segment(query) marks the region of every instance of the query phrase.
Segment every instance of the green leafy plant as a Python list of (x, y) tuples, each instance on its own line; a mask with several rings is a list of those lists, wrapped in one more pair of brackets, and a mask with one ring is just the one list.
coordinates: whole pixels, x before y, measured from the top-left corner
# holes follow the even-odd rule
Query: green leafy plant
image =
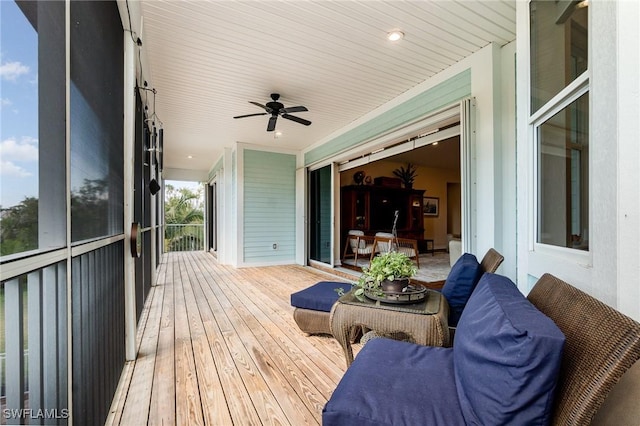
[(377, 293), (382, 291), (381, 283), (386, 280), (391, 281), (398, 279), (411, 278), (417, 273), (417, 269), (411, 260), (406, 254), (394, 251), (382, 254), (374, 258), (369, 266), (363, 268), (363, 273), (357, 283), (355, 284), (354, 295), (360, 299), (366, 290)]
[(407, 163), (406, 168), (402, 166), (394, 170), (393, 169), (393, 174), (397, 177), (401, 179), (406, 188), (411, 188), (415, 179), (417, 175), (417, 169), (412, 163)]

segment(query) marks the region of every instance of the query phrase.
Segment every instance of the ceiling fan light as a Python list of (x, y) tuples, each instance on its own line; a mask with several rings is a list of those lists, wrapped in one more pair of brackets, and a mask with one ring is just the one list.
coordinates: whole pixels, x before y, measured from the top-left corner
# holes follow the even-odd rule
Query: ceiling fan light
[(398, 41), (404, 38), (404, 33), (398, 30), (394, 30), (387, 33), (387, 39), (392, 42)]

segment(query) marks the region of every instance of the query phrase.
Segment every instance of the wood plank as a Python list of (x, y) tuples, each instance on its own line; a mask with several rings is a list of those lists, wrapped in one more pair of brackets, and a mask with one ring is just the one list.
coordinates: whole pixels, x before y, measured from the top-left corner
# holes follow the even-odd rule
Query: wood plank
[[(243, 269), (238, 273), (253, 273), (256, 278), (253, 282), (255, 286), (261, 286), (264, 295), (271, 293), (273, 297), (268, 299), (272, 303), (267, 303), (267, 298), (262, 298), (260, 304), (271, 322), (278, 326), (278, 331), (281, 336), (295, 336), (295, 341), (289, 345), (285, 339), (285, 344), (290, 352), (297, 353), (300, 347), (305, 348), (303, 352), (305, 357), (313, 361), (316, 370), (320, 370), (328, 377), (330, 382), (334, 382), (340, 379), (345, 369), (345, 364), (341, 362), (337, 363), (333, 362), (343, 351), (333, 337), (315, 337), (312, 341), (322, 341), (320, 348), (307, 346), (311, 343), (307, 335), (299, 330), (293, 319), (293, 308), (290, 304), (290, 289), (280, 290), (279, 286), (283, 283), (284, 270), (277, 267), (254, 269)], [(319, 280), (317, 274), (311, 277), (307, 277), (295, 287), (293, 291), (308, 287)], [(289, 269), (286, 274), (288, 282), (297, 282), (296, 275), (297, 271)], [(327, 349), (333, 347), (334, 357), (327, 357), (323, 354)], [(286, 302), (281, 295), (287, 294)]]
[[(250, 351), (253, 360), (264, 379), (270, 386), (272, 392), (290, 421), (294, 424), (317, 424), (313, 414), (318, 409), (318, 400), (326, 399), (316, 391), (314, 386), (309, 380), (281, 349), (271, 335), (265, 329), (269, 321), (259, 322), (242, 304), (250, 298), (238, 298), (233, 290), (227, 287), (224, 278), (218, 276), (219, 297), (244, 344)], [(301, 409), (300, 404), (306, 405), (307, 410)], [(307, 401), (302, 400), (303, 396), (307, 397)]]
[[(104, 425), (116, 425), (120, 424), (124, 409), (125, 404), (135, 368), (136, 361), (129, 361), (125, 363), (119, 383), (115, 393), (109, 414)], [(145, 328), (149, 312), (153, 306), (157, 307), (157, 303), (153, 299), (157, 297), (154, 286), (149, 293), (148, 299), (143, 309), (139, 326), (137, 330), (136, 341), (136, 347), (139, 348), (144, 336)], [(159, 265), (156, 275), (157, 282), (161, 285), (165, 283), (166, 266), (166, 262)], [(160, 303), (161, 309), (164, 310), (161, 301)], [(172, 408), (171, 412), (176, 412)], [(156, 364), (158, 359), (156, 355)], [(145, 321), (141, 321), (144, 317)]]
[[(245, 335), (243, 328), (237, 328), (239, 324), (234, 323), (233, 308), (228, 305), (218, 287), (214, 285), (209, 287), (210, 293), (213, 297), (207, 297), (216, 321), (221, 330), (225, 343), (233, 357), (234, 363), (258, 415), (261, 423), (280, 423), (285, 424), (289, 423), (286, 416), (260, 372), (259, 366), (253, 359), (251, 354), (255, 348), (252, 344), (247, 348), (243, 339), (249, 339), (249, 335)], [(208, 291), (203, 286), (203, 291)]]
[[(184, 283), (184, 292), (191, 331), (191, 335), (199, 389), (205, 423), (211, 425), (223, 425), (232, 423), (231, 415), (227, 406), (223, 388), (219, 376), (213, 357), (207, 338), (200, 311), (200, 307), (197, 302), (196, 294), (202, 295), (197, 274), (187, 257), (186, 270), (190, 277), (189, 282)], [(201, 306), (205, 311), (209, 306)]]
[(127, 401), (127, 394), (129, 386), (130, 386), (135, 364), (135, 361), (130, 361), (125, 363), (119, 382), (118, 386), (116, 389), (109, 413), (105, 422), (105, 426), (112, 426), (119, 425), (122, 417), (125, 405)]
[[(319, 281), (343, 281), (337, 277), (320, 274), (310, 268), (288, 266), (280, 267), (256, 268), (255, 273), (260, 277), (253, 282), (257, 286), (261, 286), (263, 294), (272, 294), (273, 300), (277, 306), (269, 315), (279, 316), (285, 324), (282, 328), (283, 332), (294, 330), (299, 338), (298, 347), (309, 348), (310, 344), (323, 354), (328, 350), (332, 351), (334, 355), (329, 358), (332, 362), (327, 365), (322, 361), (316, 359), (317, 366), (324, 369), (327, 375), (337, 372), (341, 377), (346, 368), (344, 362), (340, 361), (336, 364), (332, 361), (339, 360), (342, 356), (342, 350), (336, 341), (330, 336), (308, 336), (299, 330), (293, 319), (293, 308), (290, 304), (290, 293), (303, 289)], [(284, 282), (289, 283), (286, 289), (279, 288)], [(360, 349), (356, 344), (353, 348), (356, 355)], [(306, 356), (313, 356), (314, 352), (306, 352)], [(249, 267), (242, 271), (250, 271)]]
[[(128, 403), (123, 412), (123, 417), (135, 424), (142, 424), (147, 423), (151, 398), (151, 387), (148, 383), (152, 383), (156, 357), (156, 352), (162, 305), (152, 303), (144, 305), (147, 312), (144, 330), (142, 336), (140, 346), (135, 363), (134, 370), (127, 396)], [(150, 293), (150, 298), (157, 297), (161, 300), (164, 293), (164, 287), (154, 287)]]
[(235, 364), (233, 356), (226, 344), (223, 333), (215, 319), (213, 310), (211, 306), (215, 306), (217, 302), (214, 295), (206, 296), (201, 285), (193, 289), (196, 299), (209, 345), (213, 356), (214, 363), (210, 368), (216, 368), (220, 373), (219, 377), (224, 392), (229, 413), (236, 424), (260, 424), (260, 419), (252, 402), (249, 393)]
[[(270, 356), (272, 362), (284, 379), (311, 412), (316, 414), (320, 413), (322, 408), (328, 397), (332, 393), (335, 386), (335, 381), (328, 378), (323, 369), (318, 367), (316, 362), (308, 362), (315, 356), (307, 357), (297, 348), (295, 343), (263, 312), (257, 304), (251, 302), (247, 299), (243, 300), (235, 298), (231, 300), (244, 321)], [(335, 370), (337, 375), (342, 375)]]
[(173, 269), (176, 260), (167, 256), (159, 268), (163, 273), (158, 275), (157, 285), (165, 288), (162, 300), (155, 300), (151, 303), (162, 303), (162, 313), (159, 330), (154, 377), (152, 385), (151, 399), (149, 417), (149, 424), (156, 425), (172, 425), (176, 423), (175, 416), (176, 412), (175, 401), (175, 367), (174, 346), (175, 334), (174, 330), (175, 324)]
[(200, 397), (197, 380), (197, 375), (191, 340), (191, 336), (187, 314), (184, 292), (184, 286), (189, 280), (187, 272), (182, 261), (182, 257), (178, 257), (178, 268), (174, 268), (175, 327), (175, 358), (176, 390), (176, 424), (181, 425), (203, 425), (204, 422)]
[[(335, 339), (329, 336), (308, 336), (300, 331), (293, 320), (290, 294), (322, 280), (344, 281), (332, 275), (306, 267), (294, 265), (239, 269), (218, 264), (215, 258), (205, 252), (165, 253), (159, 267), (156, 287), (147, 301), (145, 326), (139, 326), (140, 356), (122, 377), (121, 387), (128, 390), (115, 397), (109, 424), (144, 424), (165, 425), (200, 424), (217, 425), (246, 424), (320, 424), (322, 408), (345, 371), (343, 354)], [(155, 354), (151, 355), (154, 340)]]

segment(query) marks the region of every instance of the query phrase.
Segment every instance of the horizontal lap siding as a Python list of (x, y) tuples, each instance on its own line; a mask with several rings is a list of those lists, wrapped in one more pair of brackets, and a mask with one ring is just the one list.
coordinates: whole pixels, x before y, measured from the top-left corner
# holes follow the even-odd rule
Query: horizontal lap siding
[[(244, 150), (244, 197), (243, 201), (244, 211), (244, 225), (243, 254), (245, 263), (256, 263), (289, 261), (293, 262), (295, 258), (295, 177), (296, 159), (295, 155), (249, 150)], [(271, 246), (275, 243), (279, 246), (275, 251)]]
[(386, 132), (403, 126), (464, 98), (471, 94), (471, 71), (467, 69), (451, 78), (421, 93), (374, 118), (346, 132), (326, 143), (305, 153), (305, 165), (309, 165), (355, 146), (361, 143), (372, 139)]

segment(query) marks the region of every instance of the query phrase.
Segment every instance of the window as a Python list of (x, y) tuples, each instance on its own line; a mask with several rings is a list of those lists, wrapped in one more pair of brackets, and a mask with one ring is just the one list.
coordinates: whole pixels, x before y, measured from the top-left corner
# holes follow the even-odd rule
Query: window
[(588, 250), (588, 194), (586, 190), (588, 185), (588, 92), (537, 127), (538, 150), (538, 242), (553, 245)]
[(534, 129), (537, 166), (535, 170), (537, 186), (535, 235), (537, 243), (583, 250), (589, 250), (589, 116), (588, 43), (587, 7), (584, 2), (560, 1), (530, 1), (531, 123)]
[[(64, 2), (27, 2), (1, 1), (0, 6), (2, 53), (0, 59), (0, 117), (0, 256), (6, 256), (38, 249), (44, 250), (63, 247), (66, 241), (65, 196), (65, 78), (64, 27), (58, 24), (64, 21)], [(47, 64), (42, 70), (39, 64)]]
[(38, 71), (38, 33), (15, 2), (1, 2), (2, 69), (1, 78), (1, 140), (0, 153), (1, 157), (0, 192), (2, 240), (1, 245), (2, 255), (6, 255), (38, 248), (38, 89), (37, 81)]
[(540, 0), (530, 2), (531, 92), (531, 107), (532, 113), (538, 110), (568, 85), (588, 69), (587, 28), (588, 7), (580, 7), (584, 2), (576, 4), (572, 1), (554, 1)]
[(123, 34), (117, 30), (121, 25), (119, 15), (111, 2), (71, 2), (70, 62), (71, 70), (70, 109), (71, 224), (71, 239), (75, 242), (114, 235), (124, 232), (123, 215), (124, 202), (123, 187), (123, 93)]

